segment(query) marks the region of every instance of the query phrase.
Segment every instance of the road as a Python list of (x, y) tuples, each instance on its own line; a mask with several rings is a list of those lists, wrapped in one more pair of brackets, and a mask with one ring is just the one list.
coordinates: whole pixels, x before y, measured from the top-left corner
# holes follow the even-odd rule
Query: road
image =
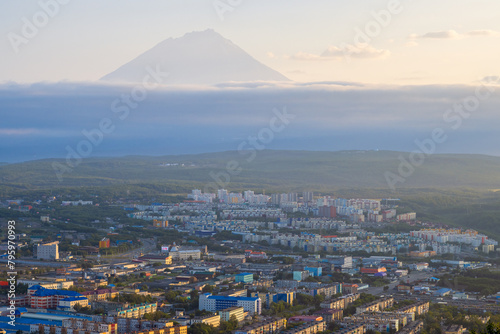
[(130, 250), (124, 253), (113, 255), (106, 256), (101, 257), (101, 262), (106, 262), (113, 263), (120, 262), (124, 260), (129, 260), (138, 257), (141, 253), (146, 254), (155, 250), (156, 248), (156, 242), (153, 237), (149, 239), (143, 238), (141, 240), (142, 245), (138, 248)]
[(425, 271), (412, 271), (408, 276), (404, 276), (400, 278), (398, 278), (396, 283), (392, 283), (388, 284), (390, 290), (384, 291), (383, 287), (370, 287), (365, 290), (360, 291), (375, 295), (390, 294), (395, 292), (394, 288), (398, 285), (401, 280), (406, 281), (404, 282), (410, 281), (410, 283), (421, 280), (425, 280), (435, 275), (436, 274), (431, 272)]

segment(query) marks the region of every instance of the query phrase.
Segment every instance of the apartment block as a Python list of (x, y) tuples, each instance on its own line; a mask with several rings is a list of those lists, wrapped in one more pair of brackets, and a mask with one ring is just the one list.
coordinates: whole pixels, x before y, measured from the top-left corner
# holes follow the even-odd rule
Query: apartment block
[(394, 299), (391, 297), (387, 297), (389, 298), (384, 298), (370, 303), (359, 306), (356, 309), (356, 314), (359, 314), (367, 312), (377, 312), (382, 311), (387, 308), (392, 307), (394, 303)]
[(261, 321), (237, 330), (233, 334), (266, 334), (275, 333), (286, 327), (287, 322), (285, 318), (268, 318)]
[(230, 320), (233, 315), (240, 324), (245, 318), (247, 314), (247, 312), (245, 312), (243, 307), (230, 307), (232, 308), (225, 309), (219, 312), (221, 321), (228, 321)]

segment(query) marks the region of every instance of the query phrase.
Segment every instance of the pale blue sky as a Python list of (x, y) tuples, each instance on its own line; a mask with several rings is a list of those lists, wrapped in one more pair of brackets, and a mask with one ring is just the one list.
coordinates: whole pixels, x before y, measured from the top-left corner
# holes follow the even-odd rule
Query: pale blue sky
[[(390, 1), (368, 0), (243, 0), (231, 11), (226, 13), (222, 21), (217, 14), (213, 0), (135, 0), (70, 0), (40, 31), (15, 53), (8, 38), (9, 33), (21, 34), (23, 16), (32, 21), (32, 16), (41, 11), (39, 1), (15, 0), (0, 3), (0, 81), (32, 82), (45, 81), (95, 81), (165, 39), (171, 37), (179, 37), (188, 32), (212, 28), (242, 48), (258, 60), (282, 73), (293, 80), (304, 82), (330, 80), (393, 84), (440, 84), (459, 83), (470, 84), (485, 76), (499, 74), (500, 44), (500, 2), (496, 0), (401, 0), (402, 11), (392, 16), (390, 23), (371, 39), (369, 44), (361, 49), (361, 56), (347, 61), (342, 57), (319, 57), (328, 47), (339, 48), (343, 44), (354, 44), (355, 28), (364, 29), (365, 25), (375, 20), (369, 13), (386, 9)], [(421, 38), (434, 31), (436, 38)], [(39, 0), (45, 4), (52, 0)]]

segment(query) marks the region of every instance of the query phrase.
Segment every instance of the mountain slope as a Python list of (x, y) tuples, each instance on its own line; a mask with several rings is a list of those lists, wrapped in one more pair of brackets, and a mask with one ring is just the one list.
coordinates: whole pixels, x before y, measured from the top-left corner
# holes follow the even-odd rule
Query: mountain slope
[[(200, 187), (219, 187), (234, 190), (245, 190), (239, 188), (266, 189), (286, 189), (299, 191), (308, 189), (326, 191), (342, 187), (357, 188), (378, 188), (390, 190), (385, 177), (386, 172), (398, 173), (399, 156), (407, 157), (408, 153), (385, 151), (344, 151), (336, 152), (280, 151), (265, 150), (258, 152), (252, 162), (246, 162), (250, 155), (235, 151), (200, 154), (156, 157), (144, 156), (132, 156), (117, 158), (95, 158), (85, 159), (80, 165), (63, 175), (63, 181), (60, 183), (52, 166), (54, 161), (64, 164), (64, 160), (42, 160), (0, 166), (0, 186), (14, 186), (25, 189), (76, 186), (97, 186), (134, 183), (172, 183)], [(404, 183), (398, 183), (395, 188), (457, 188), (500, 189), (500, 158), (481, 155), (440, 154), (428, 157), (422, 166), (416, 168), (413, 174), (406, 178)], [(227, 163), (231, 161), (236, 162), (241, 171), (228, 177)]]
[(101, 80), (115, 82), (135, 82), (140, 83), (148, 73), (148, 68), (155, 69), (159, 68), (163, 72), (169, 72), (168, 76), (163, 79), (163, 84), (197, 84), (210, 85), (233, 81), (289, 81), (286, 77), (259, 62), (233, 43), (211, 29), (200, 32), (192, 32), (175, 39), (167, 39), (116, 70), (103, 77)]

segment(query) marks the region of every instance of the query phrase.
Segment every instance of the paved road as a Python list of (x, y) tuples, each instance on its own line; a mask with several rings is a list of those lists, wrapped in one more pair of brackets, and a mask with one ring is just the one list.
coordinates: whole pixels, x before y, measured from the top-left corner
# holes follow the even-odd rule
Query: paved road
[(388, 284), (390, 290), (384, 291), (382, 287), (371, 287), (365, 290), (360, 291), (364, 292), (375, 295), (391, 294), (395, 292), (394, 288), (398, 285), (401, 280), (406, 281), (404, 282), (410, 281), (410, 283), (421, 280), (425, 280), (435, 275), (435, 273), (424, 271), (416, 272), (418, 271), (413, 271), (407, 276), (402, 277), (398, 279), (397, 278), (397, 282)]

